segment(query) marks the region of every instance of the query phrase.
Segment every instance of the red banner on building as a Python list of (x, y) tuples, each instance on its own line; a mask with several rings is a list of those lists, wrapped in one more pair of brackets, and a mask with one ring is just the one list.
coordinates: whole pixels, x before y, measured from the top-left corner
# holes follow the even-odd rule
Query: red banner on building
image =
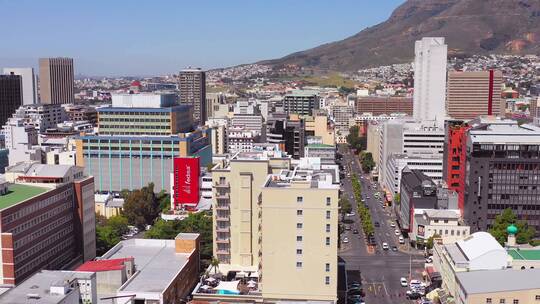
[(198, 157), (179, 157), (174, 159), (174, 200), (175, 208), (184, 207), (188, 209), (196, 207), (199, 201), (200, 161)]

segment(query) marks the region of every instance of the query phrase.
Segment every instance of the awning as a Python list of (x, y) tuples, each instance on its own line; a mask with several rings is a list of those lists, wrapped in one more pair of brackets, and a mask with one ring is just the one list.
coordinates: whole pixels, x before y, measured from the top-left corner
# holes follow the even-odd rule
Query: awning
[(239, 281), (220, 281), (217, 287), (216, 287), (213, 289), (220, 290), (234, 292), (238, 292), (238, 287)]

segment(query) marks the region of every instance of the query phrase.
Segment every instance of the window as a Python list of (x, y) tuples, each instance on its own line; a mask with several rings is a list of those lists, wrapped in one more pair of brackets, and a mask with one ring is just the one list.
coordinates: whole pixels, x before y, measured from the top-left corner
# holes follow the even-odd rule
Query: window
[(326, 263), (325, 266), (325, 271), (328, 272), (330, 271), (330, 263)]
[(302, 203), (303, 201), (303, 197), (297, 197), (297, 203)]
[(328, 197), (326, 199), (326, 205), (329, 206), (331, 205), (331, 199), (332, 198)]
[(297, 255), (302, 255), (303, 252), (302, 249), (297, 249), (296, 252)]
[(330, 232), (330, 224), (326, 224), (326, 232)]
[(330, 219), (331, 211), (326, 211), (326, 219)]
[(519, 300), (518, 299), (514, 299), (513, 302), (513, 304), (519, 304)]
[(500, 299), (499, 303), (501, 304), (505, 304), (505, 299)]
[(325, 278), (325, 284), (328, 285), (330, 284), (330, 278), (331, 277), (327, 276)]
[(298, 242), (301, 242), (303, 240), (302, 236), (297, 236), (296, 238)]
[(486, 298), (486, 304), (491, 304), (492, 303), (492, 299), (490, 298)]
[(536, 295), (535, 298), (536, 301), (540, 301), (540, 295)]
[(302, 229), (303, 227), (303, 223), (297, 223), (297, 229)]
[(296, 262), (296, 267), (298, 268), (302, 268), (302, 262)]
[(297, 210), (297, 216), (302, 216), (303, 214), (303, 210)]
[(444, 220), (444, 223), (448, 223), (448, 220)]
[(326, 237), (326, 245), (329, 246), (330, 244), (330, 237)]

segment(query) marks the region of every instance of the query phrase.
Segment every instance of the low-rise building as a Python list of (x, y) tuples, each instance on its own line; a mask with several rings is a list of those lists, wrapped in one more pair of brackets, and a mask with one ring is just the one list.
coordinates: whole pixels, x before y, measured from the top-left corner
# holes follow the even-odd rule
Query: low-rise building
[(310, 144), (305, 147), (305, 151), (304, 156), (307, 157), (313, 157), (320, 158), (323, 160), (330, 160), (334, 162), (336, 158), (336, 150), (335, 146), (331, 145), (317, 144)]
[(120, 197), (115, 197), (112, 193), (101, 194), (97, 193), (99, 194), (95, 194), (95, 209), (96, 215), (101, 215), (108, 219), (113, 216), (120, 215), (124, 204), (124, 199)]
[(412, 240), (415, 240), (416, 244), (425, 244), (430, 237), (437, 236), (441, 239), (443, 244), (453, 243), (468, 236), (470, 233), (470, 227), (465, 225), (461, 222), (459, 210), (454, 209), (450, 210), (446, 209), (427, 209), (422, 212), (422, 214), (415, 214), (414, 225), (412, 225), (412, 230), (408, 237)]
[(477, 271), (469, 272), (461, 272), (456, 274), (458, 287), (455, 299), (456, 304), (498, 303), (519, 304), (523, 304), (536, 303), (540, 301), (540, 269), (528, 269), (523, 271), (503, 270)]
[(460, 286), (457, 277), (459, 273), (469, 273), (488, 270), (492, 271), (506, 269), (508, 265), (508, 256), (506, 251), (497, 241), (493, 236), (486, 232), (476, 232), (462, 240), (449, 244), (436, 243), (433, 250), (433, 267), (441, 274), (442, 282), (442, 287), (444, 292), (456, 298), (460, 290)]
[(199, 278), (199, 266), (200, 238), (198, 233), (181, 233), (173, 240), (151, 239), (133, 239), (121, 241), (96, 261), (90, 262), (79, 267), (81, 269), (97, 273), (98, 296), (101, 298), (106, 297), (116, 297), (116, 304), (139, 303), (176, 304), (185, 302), (186, 298), (197, 283)]
[(37, 303), (44, 304), (98, 304), (96, 282), (96, 276), (93, 272), (71, 271), (61, 271), (41, 270), (30, 277), (20, 284), (0, 296), (0, 303), (19, 304)]
[(512, 248), (508, 249), (508, 254), (510, 258), (510, 263), (512, 268), (517, 270), (522, 269), (520, 270), (527, 269), (536, 269), (536, 268), (540, 269), (540, 249), (536, 248), (521, 248)]

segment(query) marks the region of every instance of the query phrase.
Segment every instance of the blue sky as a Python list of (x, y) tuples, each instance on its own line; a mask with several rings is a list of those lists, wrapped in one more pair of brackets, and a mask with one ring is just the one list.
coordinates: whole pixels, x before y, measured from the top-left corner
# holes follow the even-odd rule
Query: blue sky
[(28, 0), (0, 0), (0, 18), (3, 29), (0, 39), (0, 67), (15, 66), (36, 66), (38, 57), (59, 56), (74, 57), (76, 74), (93, 75), (161, 75), (171, 73), (188, 66), (198, 66), (207, 69), (254, 62), (259, 60), (276, 58), (325, 43), (342, 39), (354, 34), (367, 27), (384, 21), (403, 0), (213, 0), (154, 0), (150, 1), (100, 0), (83, 1), (63, 0), (38, 1)]

